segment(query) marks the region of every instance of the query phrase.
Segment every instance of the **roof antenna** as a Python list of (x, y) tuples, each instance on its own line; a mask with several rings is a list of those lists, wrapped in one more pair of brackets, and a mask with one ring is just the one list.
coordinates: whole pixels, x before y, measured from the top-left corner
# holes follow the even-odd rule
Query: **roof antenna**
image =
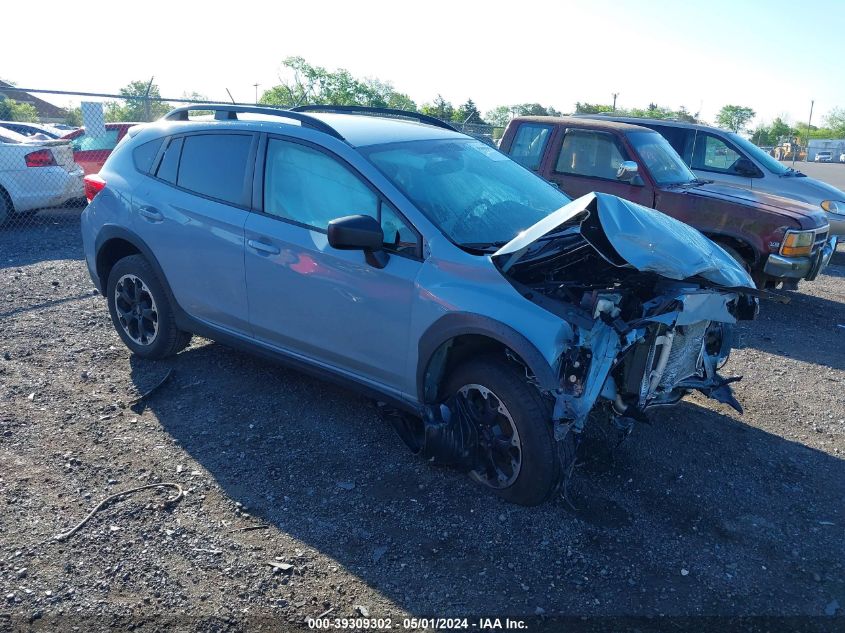
[(228, 88), (226, 88), (226, 92), (228, 93), (231, 100), (234, 105), (236, 103)]

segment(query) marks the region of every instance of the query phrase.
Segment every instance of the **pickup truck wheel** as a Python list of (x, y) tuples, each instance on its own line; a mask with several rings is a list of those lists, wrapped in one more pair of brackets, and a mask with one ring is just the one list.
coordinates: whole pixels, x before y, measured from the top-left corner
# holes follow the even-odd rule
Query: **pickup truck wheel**
[(173, 309), (164, 287), (149, 262), (142, 255), (132, 255), (119, 260), (109, 274), (106, 293), (110, 315), (117, 331), (126, 346), (136, 355), (150, 359), (161, 359), (174, 355), (189, 343), (191, 335), (176, 328)]
[(444, 392), (463, 401), (464, 409), (478, 428), (479, 446), (481, 465), (469, 474), (472, 479), (491, 489), (496, 494), (509, 502), (529, 506), (537, 505), (548, 499), (557, 489), (562, 470), (561, 461), (553, 434), (550, 408), (537, 389), (526, 380), (524, 370), (515, 364), (497, 356), (488, 356), (469, 361), (453, 371), (446, 383)]
[(734, 248), (723, 243), (719, 243), (719, 246), (725, 250), (752, 278), (757, 288), (762, 289), (766, 288), (766, 275), (761, 272), (753, 272), (750, 263)]

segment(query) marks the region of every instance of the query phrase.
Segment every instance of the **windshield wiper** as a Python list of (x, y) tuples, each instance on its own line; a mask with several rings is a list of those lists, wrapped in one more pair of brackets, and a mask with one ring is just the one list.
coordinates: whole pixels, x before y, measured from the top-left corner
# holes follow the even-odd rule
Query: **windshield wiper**
[(461, 247), (472, 250), (481, 251), (495, 251), (509, 242), (507, 241), (495, 241), (493, 242), (465, 242), (457, 244)]

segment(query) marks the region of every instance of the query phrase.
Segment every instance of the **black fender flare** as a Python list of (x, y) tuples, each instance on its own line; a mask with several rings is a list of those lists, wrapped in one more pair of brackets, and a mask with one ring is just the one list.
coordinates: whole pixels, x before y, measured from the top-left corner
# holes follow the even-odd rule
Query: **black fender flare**
[(560, 385), (556, 373), (536, 347), (523, 335), (511, 327), (490, 317), (466, 312), (451, 312), (441, 317), (430, 326), (421, 337), (418, 344), (417, 376), (416, 374), (418, 401), (425, 402), (425, 387), (426, 375), (433, 356), (443, 344), (456, 337), (464, 335), (480, 335), (496, 341), (514, 352), (526, 365), (536, 378), (541, 389), (553, 392)]
[(147, 260), (152, 266), (165, 289), (177, 314), (182, 313), (181, 308), (176, 301), (163, 270), (149, 246), (135, 233), (125, 227), (114, 225), (104, 225), (98, 233), (95, 242), (95, 265), (97, 266), (95, 283), (101, 294), (105, 295), (106, 287), (108, 280), (100, 278), (99, 261), (102, 248), (111, 240), (117, 239), (127, 242), (136, 248)]

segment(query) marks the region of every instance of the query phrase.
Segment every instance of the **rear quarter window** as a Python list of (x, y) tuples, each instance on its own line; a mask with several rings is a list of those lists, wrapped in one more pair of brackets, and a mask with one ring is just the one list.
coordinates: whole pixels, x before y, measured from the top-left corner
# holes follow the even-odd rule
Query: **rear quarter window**
[(163, 142), (164, 138), (161, 138), (141, 144), (133, 150), (133, 161), (137, 170), (145, 174), (150, 173), (155, 158)]

